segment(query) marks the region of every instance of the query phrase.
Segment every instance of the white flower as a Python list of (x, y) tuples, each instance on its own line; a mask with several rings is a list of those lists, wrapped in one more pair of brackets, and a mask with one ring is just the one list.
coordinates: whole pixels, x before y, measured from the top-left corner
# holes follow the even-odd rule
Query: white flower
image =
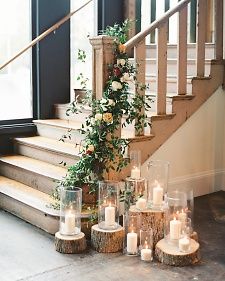
[(126, 60), (124, 59), (117, 59), (117, 65), (119, 65), (124, 66), (126, 62)]
[(93, 152), (95, 149), (94, 145), (90, 144), (92, 145), (88, 145), (87, 150), (88, 151)]
[(102, 114), (98, 113), (96, 114), (95, 115), (95, 120), (100, 120), (101, 122), (102, 118)]
[(130, 78), (129, 73), (125, 72), (127, 73), (124, 73), (122, 77), (120, 79), (121, 82), (126, 82), (131, 80), (131, 76)]
[(102, 98), (100, 102), (102, 104), (107, 104), (108, 101), (106, 99)]
[(112, 90), (114, 91), (118, 91), (116, 90), (122, 89), (122, 84), (120, 82), (114, 81), (112, 83)]
[(115, 106), (115, 103), (113, 99), (108, 99), (108, 102), (109, 106)]

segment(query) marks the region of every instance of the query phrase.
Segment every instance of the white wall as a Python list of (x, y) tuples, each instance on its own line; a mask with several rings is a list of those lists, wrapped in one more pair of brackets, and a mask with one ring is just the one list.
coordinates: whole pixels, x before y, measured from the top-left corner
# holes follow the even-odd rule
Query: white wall
[(225, 105), (225, 92), (220, 87), (202, 107), (187, 120), (143, 165), (142, 170), (143, 176), (147, 177), (147, 163), (151, 160), (161, 159), (162, 160), (168, 160), (170, 164), (169, 186), (174, 187), (193, 187), (195, 196), (197, 196), (213, 192), (218, 190), (225, 189)]

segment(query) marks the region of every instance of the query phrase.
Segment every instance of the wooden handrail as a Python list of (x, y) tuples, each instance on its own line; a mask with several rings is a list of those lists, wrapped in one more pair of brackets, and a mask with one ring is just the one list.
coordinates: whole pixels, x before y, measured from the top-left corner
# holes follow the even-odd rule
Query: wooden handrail
[(64, 17), (59, 21), (51, 27), (49, 28), (40, 35), (33, 40), (25, 47), (10, 59), (0, 66), (0, 70), (1, 70), (17, 58), (30, 48), (39, 42), (43, 39), (48, 35), (57, 29), (68, 20), (76, 13), (82, 9), (91, 2), (94, 0), (88, 0), (87, 2), (77, 9), (70, 13)]
[(180, 11), (183, 7), (187, 6), (187, 4), (192, 0), (182, 0), (173, 8), (169, 10), (159, 19), (154, 21), (149, 27), (142, 31), (138, 33), (124, 44), (128, 50), (135, 46), (136, 45), (143, 40), (144, 40), (144, 38), (161, 25), (165, 22), (167, 22), (172, 15)]

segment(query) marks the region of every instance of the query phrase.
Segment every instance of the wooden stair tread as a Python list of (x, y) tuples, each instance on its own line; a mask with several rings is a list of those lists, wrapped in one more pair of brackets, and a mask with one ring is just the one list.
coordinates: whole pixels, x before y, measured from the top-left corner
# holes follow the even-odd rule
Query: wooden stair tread
[(46, 177), (50, 178), (54, 180), (60, 180), (66, 175), (67, 169), (60, 167), (41, 161), (24, 156), (20, 155), (14, 155), (10, 156), (6, 156), (0, 157), (0, 162), (11, 165), (15, 166), (22, 169), (27, 170), (36, 174), (42, 175)]
[(79, 122), (79, 116), (77, 121), (72, 120), (58, 119), (50, 119), (40, 120), (36, 120), (32, 121), (36, 124), (45, 125), (47, 125), (61, 128), (70, 129), (76, 130), (81, 129), (82, 122)]
[(36, 148), (47, 150), (66, 155), (74, 156), (78, 156), (79, 152), (79, 147), (73, 144), (64, 142), (58, 140), (52, 139), (45, 137), (39, 136), (35, 136), (33, 137), (15, 138), (14, 141), (20, 144), (24, 144), (28, 146), (34, 147), (38, 147)]
[(50, 207), (50, 204), (54, 202), (52, 198), (49, 195), (18, 182), (14, 180), (12, 180), (2, 176), (0, 176), (0, 193), (2, 193), (21, 202), (34, 208), (40, 210), (40, 211), (52, 216), (59, 216), (59, 211), (56, 210)]

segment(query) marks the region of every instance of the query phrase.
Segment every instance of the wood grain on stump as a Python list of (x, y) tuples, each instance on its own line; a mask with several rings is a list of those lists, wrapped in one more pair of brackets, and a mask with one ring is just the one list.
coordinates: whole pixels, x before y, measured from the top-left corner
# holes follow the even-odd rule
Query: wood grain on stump
[(97, 224), (91, 227), (91, 242), (92, 246), (97, 252), (104, 253), (114, 253), (122, 250), (123, 249), (124, 229), (123, 227), (119, 226), (119, 228), (115, 230), (104, 230), (99, 228)]
[(152, 210), (150, 209), (141, 211), (137, 210), (135, 206), (131, 206), (129, 213), (131, 215), (141, 215), (141, 224), (140, 228), (147, 229), (152, 228), (153, 234), (153, 248), (154, 248), (158, 241), (162, 239), (164, 236), (165, 213), (164, 211), (158, 210)]
[(177, 246), (175, 245), (169, 244), (164, 238), (157, 243), (155, 250), (155, 255), (158, 260), (163, 263), (168, 265), (177, 266), (181, 266), (192, 265), (200, 261), (200, 258), (199, 243), (192, 239), (191, 240), (190, 250), (186, 253), (180, 252)]
[(79, 253), (83, 252), (86, 248), (86, 241), (85, 234), (81, 232), (80, 234), (72, 236), (65, 235), (61, 235), (58, 231), (55, 235), (55, 247), (56, 251), (61, 252), (59, 253), (70, 254)]

